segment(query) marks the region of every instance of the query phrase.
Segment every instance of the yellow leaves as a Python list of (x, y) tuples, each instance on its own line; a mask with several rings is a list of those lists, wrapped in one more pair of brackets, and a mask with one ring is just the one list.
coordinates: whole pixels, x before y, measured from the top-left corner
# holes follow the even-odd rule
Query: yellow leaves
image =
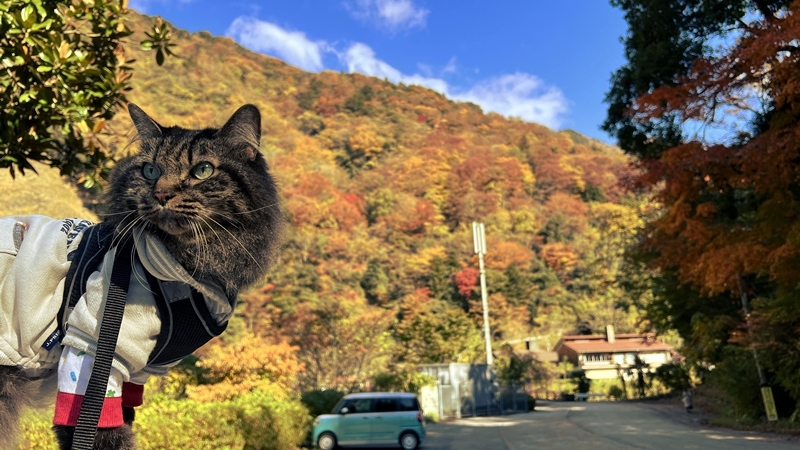
[(590, 212), (593, 224), (604, 234), (617, 233), (628, 233), (633, 235), (644, 226), (644, 222), (637, 209), (621, 205), (610, 203), (597, 203), (592, 204)]
[(539, 225), (533, 212), (526, 210), (519, 211), (511, 211), (510, 214), (511, 228), (514, 233), (526, 233), (530, 234), (534, 233), (539, 229)]
[(567, 271), (573, 268), (579, 261), (579, 256), (576, 251), (566, 244), (559, 242), (544, 244), (539, 255), (546, 263), (549, 267), (559, 272)]
[(362, 153), (368, 158), (376, 156), (382, 152), (385, 140), (370, 126), (365, 124), (356, 126), (356, 127), (348, 141), (349, 145), (353, 151)]
[(285, 389), (294, 384), (297, 375), (303, 368), (296, 355), (296, 349), (285, 342), (271, 344), (262, 337), (247, 333), (231, 344), (217, 344), (210, 349), (207, 355), (198, 362), (197, 366), (208, 371), (203, 377), (212, 383), (196, 386), (186, 386), (186, 392), (189, 397), (200, 401), (225, 400), (274, 384)]
[(106, 123), (105, 119), (102, 118), (96, 121), (95, 121), (94, 125), (92, 128), (92, 132), (95, 133), (99, 133), (104, 127)]
[(413, 254), (411, 254), (406, 258), (404, 266), (409, 276), (418, 277), (425, 275), (430, 271), (431, 264), (434, 259), (438, 259), (445, 260), (447, 256), (446, 250), (442, 245), (425, 248)]
[(72, 52), (70, 48), (69, 42), (65, 39), (64, 42), (63, 40), (58, 48), (58, 54), (60, 59), (63, 60), (69, 57), (69, 56)]
[(495, 241), (490, 239), (487, 245), (488, 249), (485, 259), (486, 267), (492, 269), (500, 271), (505, 271), (509, 266), (513, 265), (522, 271), (528, 268), (533, 257), (533, 252), (529, 249), (515, 242), (503, 241)]

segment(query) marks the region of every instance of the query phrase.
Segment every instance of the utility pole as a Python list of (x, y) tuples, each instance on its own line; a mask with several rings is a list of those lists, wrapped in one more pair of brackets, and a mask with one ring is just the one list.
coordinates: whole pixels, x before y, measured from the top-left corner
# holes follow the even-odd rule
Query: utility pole
[(486, 286), (484, 262), (484, 255), (486, 252), (486, 245), (484, 223), (472, 222), (473, 232), (474, 252), (479, 255), (480, 280), (483, 315), (486, 355), (487, 365), (490, 366), (493, 364), (493, 359), (491, 345), (491, 338), (488, 311), (488, 304)]
[[(772, 390), (768, 383), (763, 369), (760, 364), (756, 347), (751, 343), (752, 350), (755, 364), (759, 378), (762, 397), (768, 421), (777, 421), (778, 417), (773, 395)], [(737, 272), (737, 280), (747, 328), (751, 340), (753, 339), (752, 322), (751, 324), (749, 300), (742, 277)]]

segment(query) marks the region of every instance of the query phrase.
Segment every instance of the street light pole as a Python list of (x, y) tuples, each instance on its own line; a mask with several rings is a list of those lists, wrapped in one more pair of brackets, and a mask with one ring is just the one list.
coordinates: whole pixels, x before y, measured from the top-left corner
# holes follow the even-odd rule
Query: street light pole
[(486, 245), (484, 224), (472, 222), (473, 232), (474, 250), (479, 256), (480, 280), (484, 329), (487, 365), (491, 366), (493, 362), (488, 311), (488, 303), (486, 290), (486, 286), (484, 262), (484, 255), (486, 252)]

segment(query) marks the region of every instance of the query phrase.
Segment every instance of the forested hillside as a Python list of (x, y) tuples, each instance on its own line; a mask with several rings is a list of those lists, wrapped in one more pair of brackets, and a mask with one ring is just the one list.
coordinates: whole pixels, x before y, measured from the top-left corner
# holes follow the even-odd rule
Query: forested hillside
[[(571, 131), (555, 132), (542, 126), (483, 112), (476, 105), (454, 102), (424, 87), (399, 85), (356, 74), (303, 72), (276, 59), (248, 51), (227, 38), (175, 30), (173, 37), (175, 56), (160, 67), (140, 48), (126, 48), (127, 58), (135, 58), (133, 88), (127, 96), (163, 124), (193, 127), (218, 126), (240, 104), (255, 103), (263, 114), (263, 150), (279, 183), (290, 225), (282, 255), (264, 286), (243, 296), (239, 323), (257, 334), (275, 336), (298, 346), (313, 386), (337, 385), (345, 378), (362, 377), (391, 360), (408, 363), (482, 360), (477, 260), (472, 250), (471, 221), (484, 221), (488, 231), (487, 275), (493, 339), (501, 341), (534, 335), (550, 336), (552, 345), (560, 332), (599, 331), (611, 323), (620, 331), (634, 331), (637, 317), (620, 289), (621, 253), (640, 224), (641, 202), (624, 193), (619, 183), (629, 174), (628, 159), (621, 151)], [(152, 18), (131, 14), (134, 42), (141, 42)], [(130, 128), (126, 114), (118, 114), (109, 127), (119, 132)], [(342, 373), (335, 374), (329, 364), (342, 364)], [(130, 151), (125, 142), (118, 142), (117, 152)], [(320, 364), (318, 373), (309, 365)]]
[[(219, 126), (243, 103), (257, 104), (262, 114), (262, 149), (279, 184), (288, 225), (283, 248), (267, 280), (242, 295), (237, 312), (222, 340), (205, 347), (165, 378), (150, 381), (148, 402), (137, 417), (135, 428), (149, 448), (188, 448), (201, 441), (215, 448), (270, 443), (274, 448), (290, 448), (303, 440), (309, 414), (297, 395), (319, 389), (350, 391), (385, 382), (386, 388), (417, 389), (416, 363), (485, 362), (477, 258), (472, 249), (471, 221), (485, 222), (488, 247), (486, 260), (491, 328), (496, 353), (505, 341), (539, 335), (543, 347), (551, 347), (562, 333), (599, 332), (609, 323), (622, 333), (646, 328), (623, 287), (636, 282), (636, 271), (626, 266), (621, 254), (633, 243), (647, 213), (647, 202), (624, 192), (623, 182), (634, 175), (629, 158), (618, 149), (571, 131), (556, 132), (543, 126), (482, 112), (476, 105), (454, 102), (424, 87), (399, 85), (357, 74), (304, 72), (271, 57), (250, 52), (227, 38), (172, 29), (173, 53), (161, 66), (140, 45), (155, 19), (129, 12), (127, 23), (135, 33), (126, 40), (125, 55), (133, 75), (127, 97), (162, 124), (201, 127)], [(36, 165), (42, 175), (19, 176), (10, 192), (46, 192), (40, 200), (23, 198), (6, 213), (32, 212), (22, 207), (65, 200), (76, 208), (35, 209), (54, 216), (90, 215), (71, 190), (58, 182), (53, 171)], [(128, 116), (122, 110), (109, 122), (99, 122), (90, 130), (118, 157), (136, 149)], [(27, 439), (22, 448), (43, 448), (50, 441), (46, 417), (23, 423)], [(84, 191), (83, 200), (90, 203), (99, 199)], [(31, 190), (29, 178), (41, 184)]]

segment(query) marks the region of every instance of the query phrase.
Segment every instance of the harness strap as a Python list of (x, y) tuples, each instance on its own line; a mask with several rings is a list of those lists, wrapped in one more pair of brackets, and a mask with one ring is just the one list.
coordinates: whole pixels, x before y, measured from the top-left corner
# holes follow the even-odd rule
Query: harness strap
[(71, 263), (66, 278), (62, 303), (57, 317), (59, 334), (59, 339), (64, 336), (66, 319), (81, 297), (86, 291), (87, 280), (91, 274), (101, 263), (112, 242), (113, 236), (113, 228), (101, 222), (86, 229), (77, 249), (68, 255), (68, 259)]
[(118, 337), (125, 306), (131, 271), (131, 260), (133, 256), (133, 246), (128, 243), (121, 248), (117, 248), (111, 275), (109, 291), (101, 320), (95, 359), (79, 415), (73, 439), (72, 450), (92, 450), (98, 427), (98, 423), (105, 397), (107, 384)]

